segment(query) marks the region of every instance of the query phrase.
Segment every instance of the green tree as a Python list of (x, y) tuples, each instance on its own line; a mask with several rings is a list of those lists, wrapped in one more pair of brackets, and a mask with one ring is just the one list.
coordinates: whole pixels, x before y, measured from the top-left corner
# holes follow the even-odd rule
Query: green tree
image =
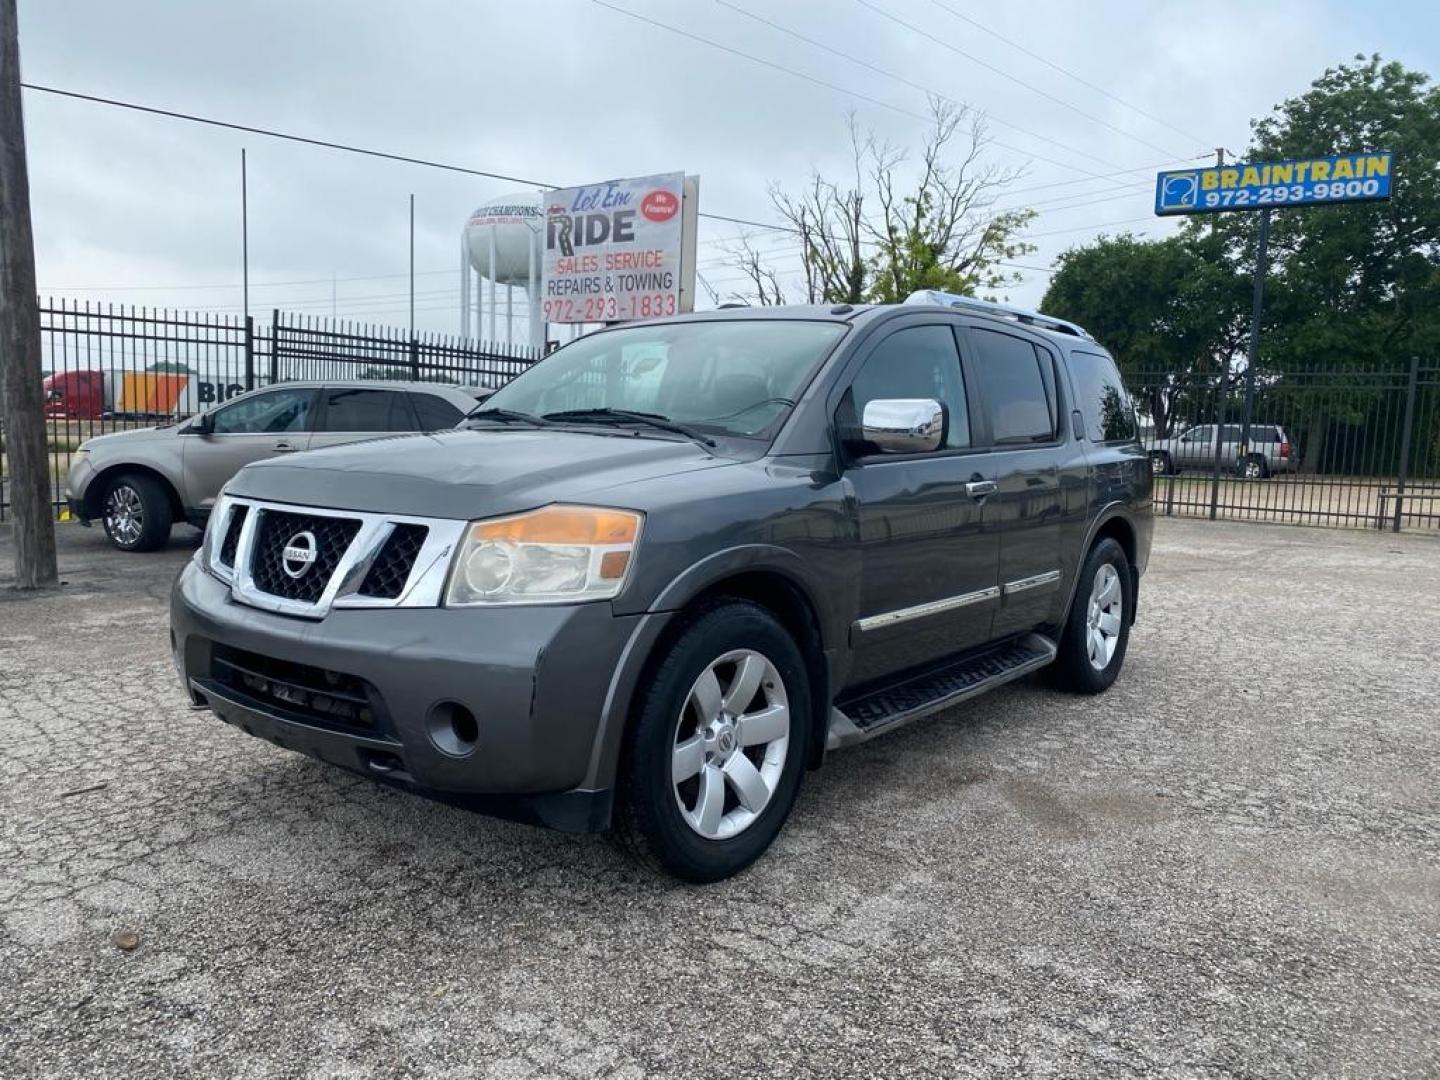
[[(1327, 70), (1304, 94), (1281, 103), (1270, 115), (1254, 122), (1247, 160), (1298, 158), (1370, 150), (1393, 150), (1392, 197), (1386, 201), (1276, 210), (1272, 216), (1272, 255), (1259, 369), (1277, 372), (1403, 370), (1414, 354), (1433, 358), (1440, 349), (1440, 138), (1440, 89), (1424, 74), (1374, 56), (1357, 56), (1354, 63)], [(1327, 437), (1334, 425), (1378, 424), (1374, 392), (1302, 389), (1297, 385), (1295, 399), (1301, 407), (1305, 468), (1321, 466)], [(1253, 213), (1234, 213), (1188, 224), (1191, 237), (1214, 232), (1232, 265), (1249, 268), (1254, 258), (1257, 218)]]
[(1249, 284), (1224, 259), (1223, 240), (1201, 233), (1153, 242), (1123, 234), (1064, 252), (1040, 306), (1044, 312), (1082, 325), (1113, 353), (1142, 412), (1149, 416), (1158, 438), (1170, 435), (1173, 422), (1203, 385), (1209, 387), (1218, 373), (1229, 373), (1229, 360), (1243, 339)]

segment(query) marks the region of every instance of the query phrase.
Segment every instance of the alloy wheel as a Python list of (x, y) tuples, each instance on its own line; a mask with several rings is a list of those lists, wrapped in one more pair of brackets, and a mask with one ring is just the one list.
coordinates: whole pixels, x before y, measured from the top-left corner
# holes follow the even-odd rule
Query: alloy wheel
[(752, 825), (767, 807), (781, 779), (789, 750), (790, 715), (785, 685), (773, 661), (752, 649), (730, 650), (710, 663), (692, 685), (677, 721), (671, 766), (671, 779), (675, 800), (687, 825), (700, 836), (710, 840), (730, 839)]
[(144, 511), (140, 493), (128, 484), (121, 484), (113, 488), (106, 497), (104, 518), (106, 529), (116, 542), (124, 546), (134, 545), (140, 538), (144, 524)]
[(1123, 620), (1123, 593), (1119, 575), (1112, 563), (1106, 562), (1099, 567), (1093, 581), (1087, 611), (1086, 639), (1088, 658), (1094, 669), (1103, 671), (1109, 664), (1118, 645)]

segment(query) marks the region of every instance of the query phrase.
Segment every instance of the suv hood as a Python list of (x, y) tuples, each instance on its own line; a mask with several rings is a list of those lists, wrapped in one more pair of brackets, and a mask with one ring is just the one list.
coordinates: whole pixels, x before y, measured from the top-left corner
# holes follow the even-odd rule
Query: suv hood
[(226, 488), (229, 494), (337, 509), (461, 519), (469, 519), (521, 511), (554, 502), (601, 498), (605, 489), (684, 472), (731, 464), (733, 460), (714, 456), (692, 442), (633, 436), (623, 431), (592, 434), (560, 430), (514, 429), (461, 430), (372, 440), (258, 462), (242, 469)]

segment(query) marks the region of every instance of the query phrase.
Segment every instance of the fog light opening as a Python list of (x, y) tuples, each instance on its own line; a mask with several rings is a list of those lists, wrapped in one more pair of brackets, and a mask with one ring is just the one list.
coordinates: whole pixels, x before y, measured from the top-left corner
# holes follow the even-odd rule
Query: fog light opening
[(472, 712), (464, 706), (456, 702), (446, 701), (433, 706), (427, 717), (427, 729), (431, 742), (444, 754), (459, 757), (466, 756), (474, 750), (479, 734), (478, 723)]

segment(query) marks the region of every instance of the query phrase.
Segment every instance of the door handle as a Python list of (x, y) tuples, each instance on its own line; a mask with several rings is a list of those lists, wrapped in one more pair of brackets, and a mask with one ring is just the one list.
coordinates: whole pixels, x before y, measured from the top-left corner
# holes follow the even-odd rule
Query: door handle
[(272, 448), (272, 452), (283, 453), (294, 452), (297, 448), (289, 442), (279, 441), (274, 444)]
[(998, 485), (995, 481), (986, 479), (967, 481), (966, 486), (967, 494), (974, 499), (980, 500), (996, 491)]

